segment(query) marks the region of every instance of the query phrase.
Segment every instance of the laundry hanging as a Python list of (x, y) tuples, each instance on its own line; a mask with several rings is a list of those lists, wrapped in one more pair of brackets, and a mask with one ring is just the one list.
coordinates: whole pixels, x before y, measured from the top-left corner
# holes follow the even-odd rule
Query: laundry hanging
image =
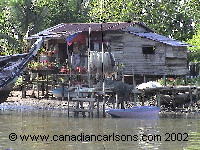
[[(91, 50), (89, 59), (90, 67), (91, 72), (101, 74), (102, 72), (102, 52), (92, 51)], [(109, 52), (105, 52), (103, 55), (103, 61), (104, 73), (112, 73), (114, 69), (115, 61), (113, 55)]]

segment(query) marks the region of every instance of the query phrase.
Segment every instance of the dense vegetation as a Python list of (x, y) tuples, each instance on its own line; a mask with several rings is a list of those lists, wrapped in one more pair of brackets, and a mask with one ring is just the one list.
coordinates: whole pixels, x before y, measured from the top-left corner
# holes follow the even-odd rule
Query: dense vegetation
[(1, 55), (17, 53), (25, 51), (27, 44), (25, 38), (26, 37), (37, 32), (60, 23), (75, 22), (104, 22), (127, 21), (139, 21), (143, 22), (158, 33), (183, 41), (185, 41), (197, 47), (191, 48), (190, 60), (195, 61), (200, 61), (200, 28), (198, 28), (200, 21), (200, 5), (199, 0), (153, 0), (149, 1), (139, 0), (0, 0), (0, 46), (0, 53)]

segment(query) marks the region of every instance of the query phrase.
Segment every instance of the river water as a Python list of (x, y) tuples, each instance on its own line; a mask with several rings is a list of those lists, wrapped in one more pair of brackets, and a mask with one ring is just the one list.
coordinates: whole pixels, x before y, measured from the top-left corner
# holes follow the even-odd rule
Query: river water
[[(59, 111), (39, 110), (29, 111), (31, 110), (17, 111), (5, 110), (0, 112), (0, 149), (5, 150), (82, 150), (134, 150), (147, 150), (152, 149), (166, 150), (199, 149), (200, 145), (200, 116), (196, 115), (192, 117), (185, 118), (187, 117), (174, 118), (170, 117), (153, 120), (134, 119), (104, 118), (79, 118), (67, 117), (67, 113)], [(44, 135), (50, 137), (46, 140), (37, 139), (37, 140), (29, 138), (27, 140), (23, 139), (24, 135), (30, 137)], [(95, 135), (90, 139), (83, 139), (87, 136)], [(79, 139), (75, 137), (69, 141), (72, 136), (79, 136)], [(130, 135), (135, 138), (130, 139)], [(96, 139), (99, 134), (99, 140)], [(110, 134), (110, 140), (108, 138)]]

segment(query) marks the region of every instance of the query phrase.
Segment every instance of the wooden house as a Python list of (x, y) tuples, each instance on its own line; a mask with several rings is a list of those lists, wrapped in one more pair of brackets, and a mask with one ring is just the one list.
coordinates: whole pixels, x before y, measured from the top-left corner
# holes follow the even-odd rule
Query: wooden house
[[(123, 22), (117, 23), (63, 23), (47, 29), (29, 37), (28, 39), (33, 40), (39, 37), (43, 36), (45, 39), (45, 44), (47, 49), (49, 50), (53, 49), (58, 51), (57, 56), (61, 56), (60, 61), (64, 64), (65, 59), (69, 59), (71, 54), (79, 53), (83, 59), (87, 62), (87, 53), (89, 48), (91, 52), (92, 51), (101, 51), (103, 45), (105, 51), (109, 50), (114, 56), (116, 63), (123, 64), (123, 74), (128, 76), (133, 74), (139, 77), (140, 76), (147, 78), (149, 77), (176, 76), (183, 76), (188, 73), (187, 60), (187, 44), (158, 34), (152, 30), (142, 23), (138, 22), (133, 22), (129, 23)], [(87, 63), (83, 65), (87, 67)]]

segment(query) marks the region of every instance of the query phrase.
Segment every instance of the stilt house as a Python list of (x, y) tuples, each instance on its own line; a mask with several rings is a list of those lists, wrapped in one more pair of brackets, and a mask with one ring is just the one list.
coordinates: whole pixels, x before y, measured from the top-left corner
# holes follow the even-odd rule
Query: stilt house
[(77, 54), (77, 62), (75, 59), (75, 66), (80, 65), (87, 68), (88, 64), (87, 58), (88, 50), (93, 51), (102, 51), (102, 44), (105, 51), (111, 51), (114, 57), (116, 64), (121, 64), (122, 66), (123, 74), (128, 76), (133, 74), (135, 75), (148, 77), (157, 76), (183, 76), (188, 73), (187, 62), (187, 44), (162, 35), (156, 33), (144, 24), (139, 22), (133, 22), (129, 23), (123, 22), (118, 23), (62, 23), (47, 29), (29, 37), (28, 39), (34, 40), (42, 36), (45, 38), (46, 49), (50, 51), (52, 50), (56, 50), (61, 63), (64, 63), (66, 59), (69, 59), (71, 55)]

